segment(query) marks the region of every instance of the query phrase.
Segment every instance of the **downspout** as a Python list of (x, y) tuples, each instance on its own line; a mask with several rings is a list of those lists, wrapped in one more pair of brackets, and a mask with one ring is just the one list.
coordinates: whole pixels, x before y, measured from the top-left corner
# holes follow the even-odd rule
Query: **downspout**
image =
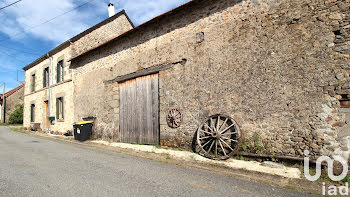
[[(52, 69), (51, 71), (52, 63), (52, 57), (50, 57), (49, 53), (47, 53), (47, 57), (49, 58), (48, 79), (48, 113), (47, 111), (48, 119), (50, 116), (50, 106), (51, 90), (50, 91), (51, 84), (51, 73)], [(50, 133), (51, 128), (51, 124), (50, 120), (49, 120), (49, 124), (47, 130), (48, 133)]]
[(3, 93), (2, 108), (2, 112), (1, 110), (2, 116), (1, 114), (2, 120), (1, 118), (3, 124), (4, 122), (5, 124), (5, 115), (6, 111), (5, 113), (6, 107), (6, 99), (5, 92), (6, 94), (5, 89), (5, 83), (3, 83)]

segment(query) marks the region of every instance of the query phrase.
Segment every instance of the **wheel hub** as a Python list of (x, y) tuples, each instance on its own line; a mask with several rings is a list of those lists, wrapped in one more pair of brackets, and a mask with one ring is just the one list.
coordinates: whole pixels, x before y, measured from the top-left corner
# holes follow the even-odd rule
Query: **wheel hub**
[(218, 139), (220, 139), (220, 133), (216, 131), (213, 131), (215, 132), (211, 132), (213, 133), (211, 134), (213, 138)]

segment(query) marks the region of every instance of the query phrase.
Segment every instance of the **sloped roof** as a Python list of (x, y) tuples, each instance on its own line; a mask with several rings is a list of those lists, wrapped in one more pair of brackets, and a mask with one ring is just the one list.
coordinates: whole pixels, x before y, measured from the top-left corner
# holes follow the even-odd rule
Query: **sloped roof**
[(157, 22), (164, 18), (169, 17), (183, 10), (184, 9), (196, 4), (196, 3), (200, 3), (206, 0), (192, 0), (188, 2), (171, 10), (160, 15), (144, 23), (139, 25), (134, 28), (129, 30), (124, 33), (104, 42), (97, 46), (93, 47), (90, 49), (76, 56), (71, 57), (68, 61), (71, 61), (77, 58), (85, 55), (91, 52), (96, 50), (101, 47), (111, 43), (119, 39), (127, 36), (137, 31), (141, 31), (148, 26), (153, 25), (158, 25)]
[[(10, 96), (19, 90), (23, 87), (24, 87), (24, 84), (20, 84), (19, 86), (5, 93), (5, 97), (9, 97)], [(2, 100), (2, 98), (3, 94), (0, 94), (0, 100)]]
[(25, 71), (33, 67), (39, 63), (43, 61), (48, 58), (48, 55), (51, 55), (50, 56), (67, 47), (71, 45), (69, 44), (76, 41), (82, 37), (90, 33), (100, 27), (111, 22), (123, 14), (125, 15), (128, 21), (129, 21), (133, 28), (135, 27), (134, 25), (126, 13), (124, 9), (123, 10), (108, 18), (97, 24), (82, 32), (66, 41), (61, 44), (47, 53), (43, 55), (31, 63), (24, 67), (23, 68), (24, 72)]

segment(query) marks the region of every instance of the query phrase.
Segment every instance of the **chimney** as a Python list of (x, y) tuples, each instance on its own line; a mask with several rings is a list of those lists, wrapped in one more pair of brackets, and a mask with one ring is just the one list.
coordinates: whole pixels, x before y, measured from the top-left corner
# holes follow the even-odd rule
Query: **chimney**
[(115, 11), (114, 4), (110, 3), (108, 5), (108, 9), (109, 17), (113, 17), (111, 16), (115, 15)]

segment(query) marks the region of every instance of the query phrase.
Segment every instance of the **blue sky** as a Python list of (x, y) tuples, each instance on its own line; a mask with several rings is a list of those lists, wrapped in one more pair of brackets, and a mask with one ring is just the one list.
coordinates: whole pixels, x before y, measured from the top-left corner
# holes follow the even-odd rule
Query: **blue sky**
[[(0, 11), (0, 84), (6, 82), (6, 91), (18, 87), (17, 74), (18, 73), (20, 82), (24, 80), (24, 74), (22, 68), (61, 43), (90, 27), (100, 22), (108, 17), (107, 5), (110, 2), (115, 5), (116, 13), (124, 8), (132, 21), (136, 26), (178, 6), (190, 1), (191, 0), (22, 0), (21, 2)], [(47, 23), (41, 24), (48, 20), (64, 13), (86, 2), (90, 2), (82, 6)], [(4, 0), (0, 2), (0, 8), (14, 2), (16, 0)], [(2, 88), (0, 88), (0, 93), (2, 93)]]

